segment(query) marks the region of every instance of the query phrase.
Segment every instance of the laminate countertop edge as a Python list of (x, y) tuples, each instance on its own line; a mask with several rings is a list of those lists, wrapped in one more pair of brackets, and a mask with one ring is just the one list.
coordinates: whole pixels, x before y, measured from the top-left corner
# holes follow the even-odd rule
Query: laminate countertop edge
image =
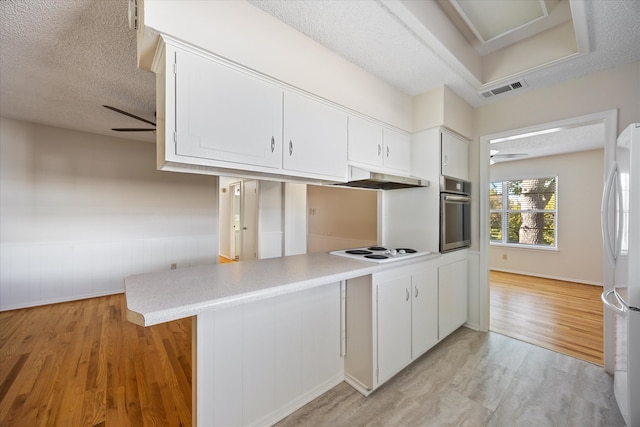
[(127, 319), (133, 323), (143, 326), (149, 326), (193, 316), (206, 311), (215, 310), (312, 288), (353, 278), (413, 264), (437, 257), (439, 253), (433, 253), (396, 262), (379, 264), (345, 258), (325, 253), (315, 253), (275, 258), (191, 267), (167, 271), (132, 275), (125, 278), (125, 294), (127, 306)]

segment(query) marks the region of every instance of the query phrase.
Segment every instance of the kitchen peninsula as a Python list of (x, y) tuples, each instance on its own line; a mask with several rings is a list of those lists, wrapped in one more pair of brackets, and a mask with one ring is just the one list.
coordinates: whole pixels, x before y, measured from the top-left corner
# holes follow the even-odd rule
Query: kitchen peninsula
[[(367, 395), (414, 359), (394, 365), (388, 376), (375, 378), (372, 370), (367, 374), (366, 370), (379, 365), (376, 346), (382, 345), (374, 318), (380, 314), (378, 299), (387, 296), (408, 308), (409, 317), (417, 309), (416, 298), (423, 298), (429, 305), (433, 321), (418, 327), (438, 331), (438, 270), (460, 260), (466, 264), (465, 251), (442, 255), (434, 253), (388, 264), (376, 264), (323, 253), (309, 254), (225, 264), (220, 264), (130, 276), (125, 282), (129, 321), (145, 326), (193, 316), (193, 379), (194, 425), (270, 425), (345, 380)], [(423, 352), (442, 339), (437, 334)], [(358, 331), (358, 336), (348, 337), (349, 330)], [(456, 328), (466, 321), (466, 302), (463, 319)]]

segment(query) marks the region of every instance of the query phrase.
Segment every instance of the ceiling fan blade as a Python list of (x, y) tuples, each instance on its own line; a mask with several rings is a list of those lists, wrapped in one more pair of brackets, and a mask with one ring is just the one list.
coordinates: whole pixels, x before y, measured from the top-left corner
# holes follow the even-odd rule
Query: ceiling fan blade
[(124, 132), (146, 132), (155, 131), (156, 129), (136, 128), (112, 128), (113, 131)]
[(116, 112), (127, 116), (146, 123), (151, 125), (156, 126), (156, 123), (150, 121), (132, 114), (117, 108), (108, 105), (104, 105), (102, 106), (106, 108)]

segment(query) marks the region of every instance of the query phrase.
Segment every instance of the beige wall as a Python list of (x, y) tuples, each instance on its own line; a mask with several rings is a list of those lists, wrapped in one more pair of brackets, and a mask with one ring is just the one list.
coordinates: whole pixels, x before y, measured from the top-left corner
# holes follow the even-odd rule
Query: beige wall
[[(491, 245), (489, 253), (489, 268), (501, 270), (593, 284), (603, 284), (603, 253), (600, 226), (600, 208), (603, 185), (604, 151), (601, 149), (562, 155), (500, 163), (491, 166), (491, 181), (497, 181), (537, 177), (558, 176), (557, 221), (557, 237), (558, 251), (515, 248)], [(507, 260), (503, 260), (503, 255), (507, 255)]]
[(217, 254), (217, 177), (155, 171), (155, 144), (66, 130), (2, 118), (0, 124), (0, 310), (124, 291), (124, 277), (130, 274), (169, 269), (172, 263), (182, 266), (214, 262)]
[[(613, 109), (618, 110), (618, 133), (631, 123), (640, 121), (640, 61), (625, 66), (598, 73), (591, 74), (581, 78), (564, 82), (553, 86), (512, 96), (476, 109), (474, 113), (474, 136), (470, 148), (470, 178), (476, 188), (478, 188), (479, 176), (479, 140), (481, 136), (570, 118)], [(475, 209), (472, 220), (473, 238), (472, 250), (479, 250), (479, 209)], [(479, 194), (473, 194), (473, 203), (479, 207)]]
[(309, 185), (307, 189), (308, 223), (308, 253), (350, 248), (369, 246), (377, 243), (377, 192), (365, 190)]

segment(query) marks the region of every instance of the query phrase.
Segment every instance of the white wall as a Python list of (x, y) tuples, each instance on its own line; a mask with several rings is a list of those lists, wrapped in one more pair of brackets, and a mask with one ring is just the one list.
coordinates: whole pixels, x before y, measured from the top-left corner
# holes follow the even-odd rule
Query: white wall
[(217, 177), (156, 171), (155, 165), (155, 145), (147, 143), (61, 129), (2, 118), (0, 124), (0, 304), (1, 310), (122, 292), (124, 288), (124, 278), (130, 274), (169, 269), (172, 263), (177, 263), (177, 267), (216, 262), (218, 242), (217, 229)]
[[(541, 158), (527, 159), (494, 164), (490, 169), (492, 181), (538, 177), (558, 176), (557, 219), (557, 237), (558, 251), (517, 248), (491, 245), (489, 253), (489, 268), (499, 270), (599, 285), (603, 284), (603, 253), (600, 226), (600, 214), (601, 196), (603, 187), (604, 151), (601, 149)], [(507, 260), (503, 260), (503, 255), (507, 255)]]

